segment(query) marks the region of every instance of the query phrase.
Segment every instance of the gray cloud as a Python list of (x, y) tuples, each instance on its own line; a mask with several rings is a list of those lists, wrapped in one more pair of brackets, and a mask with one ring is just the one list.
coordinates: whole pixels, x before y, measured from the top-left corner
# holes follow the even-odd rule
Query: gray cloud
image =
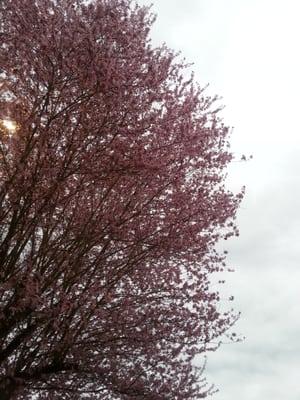
[(300, 289), (300, 248), (299, 243), (300, 221), (300, 156), (299, 112), (300, 66), (300, 57), (297, 50), (300, 31), (298, 20), (300, 5), (297, 0), (287, 0), (283, 3), (270, 0), (193, 0), (187, 1), (153, 0), (153, 10), (159, 14), (153, 32), (154, 43), (165, 42), (171, 47), (181, 51), (187, 60), (195, 62), (194, 69), (201, 84), (212, 83), (208, 93), (217, 93), (223, 96), (226, 107), (223, 113), (226, 123), (233, 125), (232, 148), (237, 157), (244, 153), (254, 155), (254, 159), (246, 163), (234, 162), (229, 170), (228, 185), (236, 192), (244, 183), (247, 188), (247, 193), (238, 215), (241, 236), (225, 244), (229, 252), (228, 264), (236, 268), (236, 273), (226, 274), (226, 284), (220, 288), (225, 307), (232, 306), (225, 300), (230, 294), (235, 294), (234, 308), (243, 313), (234, 330), (246, 336), (245, 342), (223, 346), (216, 352), (208, 355), (207, 378), (221, 389), (214, 400), (283, 400), (300, 400), (299, 372), (300, 368), (300, 324), (299, 311)]

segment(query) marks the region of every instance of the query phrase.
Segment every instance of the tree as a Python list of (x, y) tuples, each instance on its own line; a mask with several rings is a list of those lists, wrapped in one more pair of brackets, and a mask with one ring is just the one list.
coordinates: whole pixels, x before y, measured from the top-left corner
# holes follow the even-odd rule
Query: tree
[(1, 263), (0, 306), (0, 351), (1, 399), (63, 399), (196, 399), (206, 396), (210, 390), (205, 384), (202, 371), (193, 366), (193, 356), (217, 348), (213, 343), (232, 326), (235, 319), (233, 312), (220, 313), (218, 293), (209, 288), (210, 273), (224, 270), (226, 256), (215, 251), (215, 243), (238, 233), (233, 219), (243, 193), (235, 195), (224, 188), (224, 169), (232, 158), (227, 142), (228, 129), (218, 116), (214, 98), (207, 97), (192, 78), (185, 78), (186, 65), (166, 46), (153, 48), (147, 35), (154, 19), (148, 8), (135, 5), (129, 0), (100, 0), (88, 3), (78, 0), (3, 0), (0, 4), (1, 61), (0, 70), (0, 110), (2, 120), (0, 130), (0, 255)]

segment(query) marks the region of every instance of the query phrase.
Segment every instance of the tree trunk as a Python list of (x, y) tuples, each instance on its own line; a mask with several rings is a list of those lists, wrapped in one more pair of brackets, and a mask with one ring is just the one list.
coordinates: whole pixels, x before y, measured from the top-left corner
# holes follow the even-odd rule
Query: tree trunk
[(14, 396), (17, 394), (17, 390), (19, 386), (13, 379), (6, 379), (4, 386), (0, 387), (0, 399), (3, 400), (13, 400), (17, 397)]

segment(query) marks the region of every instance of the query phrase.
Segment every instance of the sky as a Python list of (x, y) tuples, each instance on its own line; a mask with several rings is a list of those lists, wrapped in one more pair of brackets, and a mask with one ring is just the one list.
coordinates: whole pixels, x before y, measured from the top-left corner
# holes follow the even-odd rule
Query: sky
[(241, 317), (234, 330), (246, 338), (242, 343), (223, 345), (217, 352), (209, 354), (206, 376), (220, 391), (214, 395), (213, 400), (300, 400), (300, 394), (300, 270), (299, 266), (300, 254), (299, 238), (300, 228), (300, 136), (299, 123), (300, 63), (299, 41), (300, 35), (300, 0), (139, 0), (140, 5), (153, 3), (153, 12), (157, 13), (157, 19), (151, 33), (154, 45), (165, 42), (170, 48), (181, 51), (186, 60), (194, 63), (193, 68), (197, 81), (203, 86), (210, 84), (206, 94), (219, 94), (225, 107), (222, 116), (226, 124), (233, 127), (230, 147), (238, 159), (242, 154), (253, 155), (253, 159), (245, 163), (234, 162), (229, 169), (228, 187), (237, 192), (242, 185), (246, 185), (246, 195), (238, 214), (239, 238), (234, 238), (226, 248), (229, 252), (228, 265), (235, 268), (235, 272), (226, 276), (226, 284), (221, 290), (222, 296), (235, 295), (234, 309), (241, 312)]

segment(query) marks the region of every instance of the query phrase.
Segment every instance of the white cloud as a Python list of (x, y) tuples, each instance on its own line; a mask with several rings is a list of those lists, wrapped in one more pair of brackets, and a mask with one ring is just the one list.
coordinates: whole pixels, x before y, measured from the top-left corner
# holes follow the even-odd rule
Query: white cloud
[(172, 48), (182, 51), (187, 60), (195, 62), (194, 68), (197, 78), (203, 86), (210, 81), (210, 93), (222, 95), (226, 107), (223, 113), (226, 123), (235, 127), (232, 139), (232, 150), (238, 154), (253, 154), (254, 159), (246, 163), (232, 163), (229, 184), (235, 191), (244, 183), (247, 188), (247, 194), (239, 213), (240, 238), (234, 240), (227, 246), (230, 252), (229, 263), (236, 267), (236, 272), (227, 276), (227, 283), (222, 291), (225, 297), (232, 293), (236, 297), (235, 308), (242, 311), (242, 316), (235, 329), (246, 336), (245, 343), (226, 345), (208, 357), (208, 378), (220, 388), (220, 393), (215, 395), (216, 400), (242, 399), (247, 400), (281, 400), (285, 398), (296, 400), (300, 398), (299, 372), (300, 368), (300, 325), (299, 310), (300, 288), (300, 248), (298, 244), (300, 228), (300, 159), (299, 104), (300, 82), (299, 24), (300, 0), (184, 0), (153, 0), (153, 10), (159, 14), (152, 34), (156, 43), (164, 41)]

